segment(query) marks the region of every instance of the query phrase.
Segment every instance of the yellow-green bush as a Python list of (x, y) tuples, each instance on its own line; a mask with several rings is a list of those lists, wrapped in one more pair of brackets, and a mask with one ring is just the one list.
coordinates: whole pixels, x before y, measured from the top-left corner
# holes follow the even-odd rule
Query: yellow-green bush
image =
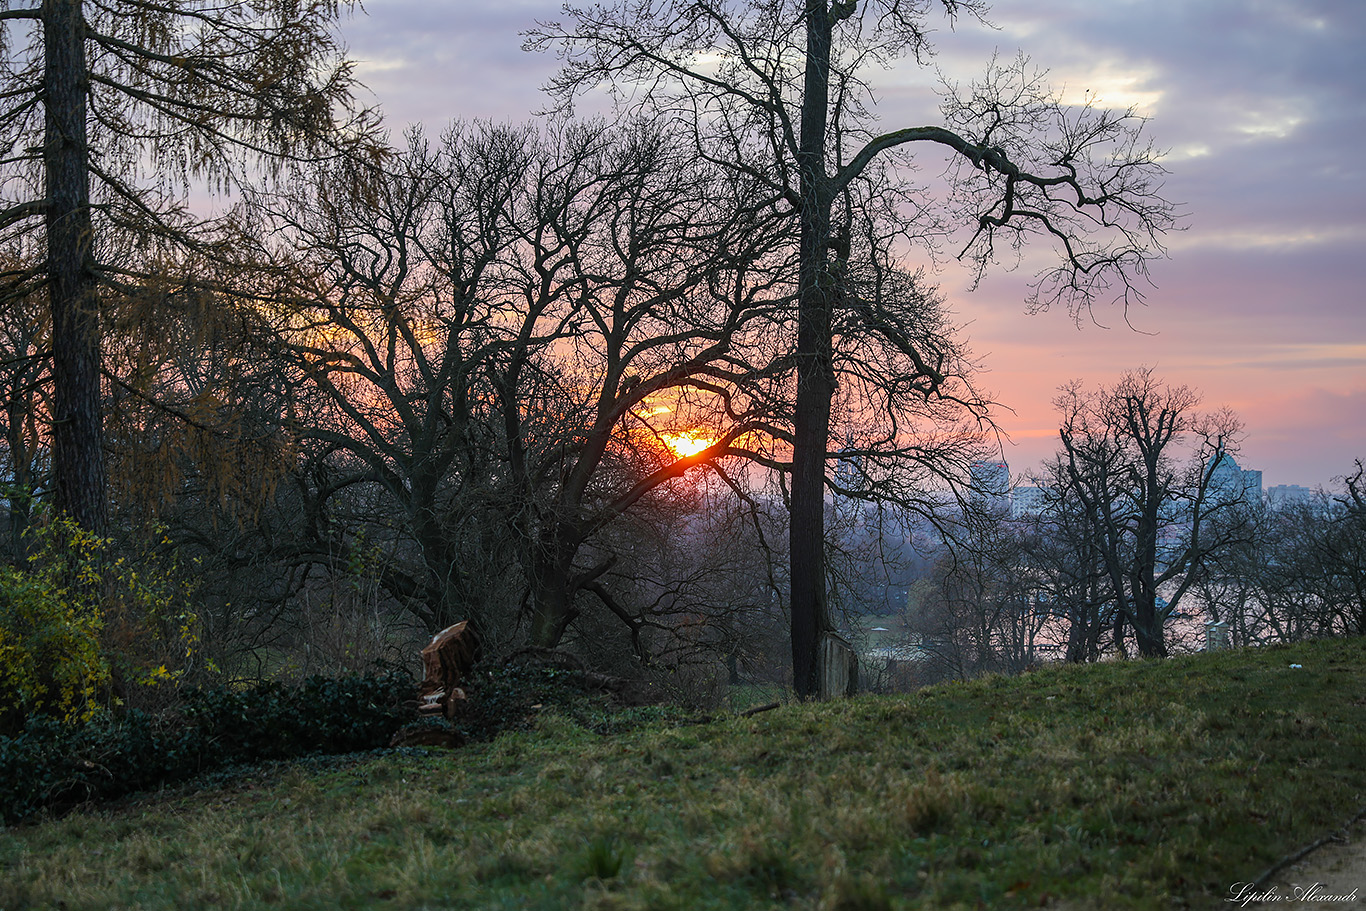
[(54, 567), (45, 566), (25, 571), (0, 566), (0, 732), (19, 726), (27, 715), (39, 713), (74, 722), (88, 717), (97, 708), (96, 695), (108, 683), (109, 671), (100, 646), (101, 617), (97, 609), (70, 596), (68, 589), (61, 585)]
[(28, 715), (39, 714), (70, 722), (86, 719), (105, 702), (116, 703), (131, 695), (146, 708), (165, 700), (155, 694), (174, 691), (197, 655), (196, 618), (175, 560), (155, 546), (170, 544), (158, 534), (148, 547), (117, 549), (109, 539), (95, 536), (67, 519), (49, 519), (30, 529), (30, 555), (24, 568), (0, 567), (0, 731), (16, 729)]

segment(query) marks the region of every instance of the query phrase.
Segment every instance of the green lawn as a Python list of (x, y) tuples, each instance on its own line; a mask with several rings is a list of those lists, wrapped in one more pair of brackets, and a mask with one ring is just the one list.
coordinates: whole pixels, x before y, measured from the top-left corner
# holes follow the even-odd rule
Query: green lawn
[(671, 909), (744, 908), (1214, 908), (1233, 883), (1253, 880), (1280, 856), (1342, 824), (1366, 803), (1366, 641), (1359, 638), (1176, 659), (1047, 669), (1016, 679), (992, 678), (895, 697), (868, 697), (601, 737), (558, 716), (543, 717), (536, 730), (450, 753), (382, 756), (332, 771), (294, 770), (220, 790), (185, 791), (0, 831), (0, 908), (608, 908)]

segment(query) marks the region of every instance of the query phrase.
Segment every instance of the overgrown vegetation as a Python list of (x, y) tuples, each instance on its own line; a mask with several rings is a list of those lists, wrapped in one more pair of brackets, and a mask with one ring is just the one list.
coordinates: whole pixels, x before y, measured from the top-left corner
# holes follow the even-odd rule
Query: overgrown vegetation
[(728, 908), (1009, 908), (1045, 905), (1109, 909), (1208, 906), (1224, 897), (1233, 882), (1252, 880), (1282, 855), (1334, 828), (1366, 803), (1366, 657), (1360, 637), (1153, 661), (1061, 666), (1015, 678), (989, 677), (900, 696), (800, 705), (701, 724), (658, 723), (606, 738), (547, 706), (533, 726), (454, 752), (381, 756), (340, 769), (290, 772), (277, 782), (178, 795), (68, 816), (0, 834), (0, 907), (173, 907)]
[(184, 780), (196, 774), (233, 763), (295, 757), (309, 753), (341, 753), (387, 746), (394, 732), (410, 718), (413, 683), (405, 674), (366, 677), (310, 678), (297, 686), (269, 683), (239, 690), (216, 688), (184, 692), (179, 716), (159, 717), (135, 709), (75, 726), (36, 715), (13, 737), (0, 737), (0, 822), (15, 822), (44, 807), (62, 809), (83, 801), (105, 799)]
[(179, 693), (176, 711), (154, 714), (135, 709), (113, 713), (106, 711), (81, 723), (34, 714), (13, 736), (0, 736), (0, 823), (15, 823), (44, 808), (59, 812), (81, 802), (98, 801), (176, 783), (225, 766), (324, 754), (342, 754), (388, 747), (399, 730), (449, 731), (461, 742), (491, 741), (505, 731), (533, 731), (543, 717), (551, 714), (599, 734), (614, 734), (665, 720), (692, 717), (686, 708), (668, 705), (625, 707), (591, 675), (579, 670), (533, 663), (514, 663), (479, 669), (468, 685), (469, 700), (455, 722), (417, 718), (414, 681), (403, 672), (335, 677), (312, 676), (295, 685), (271, 680), (250, 686), (192, 688)]
[(578, 669), (528, 662), (513, 662), (499, 667), (478, 669), (468, 688), (469, 701), (454, 724), (469, 740), (492, 740), (505, 731), (526, 731), (536, 729), (539, 719), (553, 713), (596, 734), (607, 735), (632, 729), (652, 721), (677, 720), (692, 717), (691, 710), (678, 704), (623, 705), (621, 699), (603, 689), (592, 675)]
[(67, 518), (46, 518), (30, 527), (23, 539), (28, 558), (19, 566), (0, 565), (0, 735), (18, 730), (31, 715), (69, 723), (90, 720), (105, 711), (127, 705), (144, 708), (161, 705), (198, 665), (198, 622), (192, 603), (194, 589), (177, 563), (168, 538), (156, 542), (164, 547), (118, 548), (111, 538), (94, 535)]

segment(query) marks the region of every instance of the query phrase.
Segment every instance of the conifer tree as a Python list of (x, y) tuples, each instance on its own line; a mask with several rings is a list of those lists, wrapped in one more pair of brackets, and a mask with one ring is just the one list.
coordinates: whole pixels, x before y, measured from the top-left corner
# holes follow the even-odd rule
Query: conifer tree
[(45, 290), (51, 313), (53, 451), (51, 489), (54, 506), (90, 530), (104, 527), (107, 509), (101, 404), (101, 312), (108, 297), (134, 289), (147, 273), (142, 263), (160, 263), (168, 253), (210, 253), (204, 222), (193, 217), (186, 203), (192, 190), (229, 190), (248, 174), (267, 174), (284, 159), (332, 154), (368, 141), (374, 121), (352, 106), (353, 79), (330, 27), (346, 5), (335, 0), (250, 0), (236, 4), (208, 0), (42, 0), (0, 5), (0, 183), (0, 244), (12, 247), (33, 231), (42, 234), (43, 259), (0, 276), (0, 304)]

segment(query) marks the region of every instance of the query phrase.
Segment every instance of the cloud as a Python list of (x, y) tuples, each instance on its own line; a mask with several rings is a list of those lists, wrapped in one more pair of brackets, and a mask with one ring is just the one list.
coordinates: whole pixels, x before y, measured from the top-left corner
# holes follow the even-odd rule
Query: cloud
[(537, 19), (557, 18), (558, 3), (463, 0), (459, 3), (442, 3), (429, 0), (377, 0), (366, 4), (366, 11), (343, 23), (342, 34), (357, 65), (357, 73), (384, 110), (389, 123), (397, 130), (411, 123), (425, 123), (430, 130), (439, 130), (452, 120), (480, 118), (502, 121), (522, 121), (546, 104), (539, 88), (557, 68), (553, 57), (523, 52), (520, 33), (532, 27)]

